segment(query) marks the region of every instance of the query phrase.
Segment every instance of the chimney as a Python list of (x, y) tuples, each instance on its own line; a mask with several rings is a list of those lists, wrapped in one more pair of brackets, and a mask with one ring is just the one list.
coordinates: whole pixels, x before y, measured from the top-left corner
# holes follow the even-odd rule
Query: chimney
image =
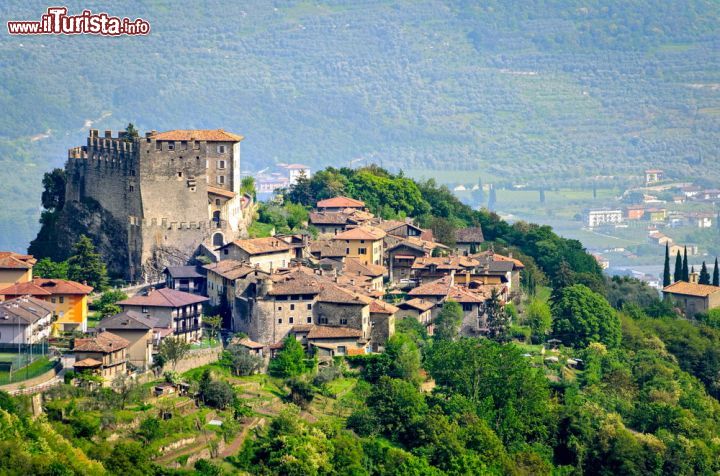
[(693, 272), (689, 274), (689, 282), (693, 284), (698, 284), (699, 282), (699, 275), (697, 272)]

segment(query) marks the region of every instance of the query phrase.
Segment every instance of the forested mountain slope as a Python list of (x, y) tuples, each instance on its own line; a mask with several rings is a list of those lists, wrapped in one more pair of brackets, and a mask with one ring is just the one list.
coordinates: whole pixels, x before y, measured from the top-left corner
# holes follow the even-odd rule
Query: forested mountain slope
[[(647, 166), (662, 166), (673, 174), (719, 177), (717, 134), (720, 127), (719, 4), (711, 0), (667, 1), (492, 1), (354, 2), (231, 2), (209, 0), (184, 4), (169, 1), (137, 2), (67, 2), (71, 14), (86, 8), (150, 21), (153, 30), (148, 37), (122, 38), (0, 35), (0, 203), (0, 248), (23, 249), (36, 232), (42, 173), (63, 163), (67, 147), (83, 143), (87, 127), (118, 129), (133, 121), (140, 130), (155, 129), (221, 127), (244, 134), (243, 159), (246, 168), (257, 169), (275, 161), (343, 165), (374, 161), (391, 168), (466, 169), (496, 177), (557, 181), (596, 175), (637, 173)], [(0, 7), (0, 17), (13, 20), (38, 19), (49, 4), (32, 0)]]

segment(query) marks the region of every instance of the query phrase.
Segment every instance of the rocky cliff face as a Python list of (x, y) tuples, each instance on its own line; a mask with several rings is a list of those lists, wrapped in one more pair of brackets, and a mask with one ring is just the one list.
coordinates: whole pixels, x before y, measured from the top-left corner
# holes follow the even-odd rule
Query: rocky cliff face
[(39, 258), (47, 257), (55, 261), (61, 261), (66, 259), (71, 255), (73, 246), (81, 234), (89, 236), (104, 260), (111, 275), (125, 277), (129, 264), (127, 240), (127, 232), (124, 226), (94, 200), (85, 198), (81, 201), (70, 201), (65, 203), (62, 209), (51, 213), (47, 212), (43, 215), (42, 226), (38, 236), (31, 242), (28, 252)]

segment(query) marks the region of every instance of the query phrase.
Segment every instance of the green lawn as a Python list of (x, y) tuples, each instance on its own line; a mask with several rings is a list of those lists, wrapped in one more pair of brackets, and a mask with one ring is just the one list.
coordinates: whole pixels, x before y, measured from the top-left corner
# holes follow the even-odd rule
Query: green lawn
[(14, 370), (11, 377), (9, 372), (0, 372), (0, 385), (2, 385), (19, 382), (36, 377), (52, 369), (55, 363), (54, 361), (50, 361), (47, 357), (42, 357), (37, 359), (28, 366)]

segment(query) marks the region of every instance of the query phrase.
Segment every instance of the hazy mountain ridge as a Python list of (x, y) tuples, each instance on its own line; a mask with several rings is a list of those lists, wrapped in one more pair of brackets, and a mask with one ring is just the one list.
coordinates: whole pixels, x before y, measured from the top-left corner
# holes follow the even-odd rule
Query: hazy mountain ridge
[[(86, 8), (132, 18), (143, 17), (152, 23), (151, 36), (132, 38), (61, 37), (0, 37), (0, 170), (5, 189), (0, 190), (0, 248), (22, 249), (35, 234), (42, 172), (63, 164), (66, 148), (84, 142), (84, 121), (100, 119), (92, 127), (118, 129), (131, 120), (140, 130), (188, 127), (221, 127), (244, 134), (243, 161), (250, 170), (272, 161), (296, 161), (315, 165), (343, 165), (359, 157), (393, 167), (481, 170), (494, 177), (567, 181), (588, 175), (637, 173), (647, 166), (663, 166), (673, 173), (719, 178), (717, 134), (720, 130), (719, 5), (712, 1), (694, 1), (678, 7), (667, 2), (571, 2), (567, 1), (477, 2), (364, 2), (363, 7), (348, 7), (341, 2), (315, 3), (234, 4), (211, 0), (182, 7), (164, 0), (141, 6), (127, 2), (107, 7), (96, 2), (69, 3), (71, 13)], [(31, 0), (23, 8), (0, 6), (0, 17), (10, 19), (37, 19), (48, 5)], [(31, 141), (49, 129), (51, 137)]]

